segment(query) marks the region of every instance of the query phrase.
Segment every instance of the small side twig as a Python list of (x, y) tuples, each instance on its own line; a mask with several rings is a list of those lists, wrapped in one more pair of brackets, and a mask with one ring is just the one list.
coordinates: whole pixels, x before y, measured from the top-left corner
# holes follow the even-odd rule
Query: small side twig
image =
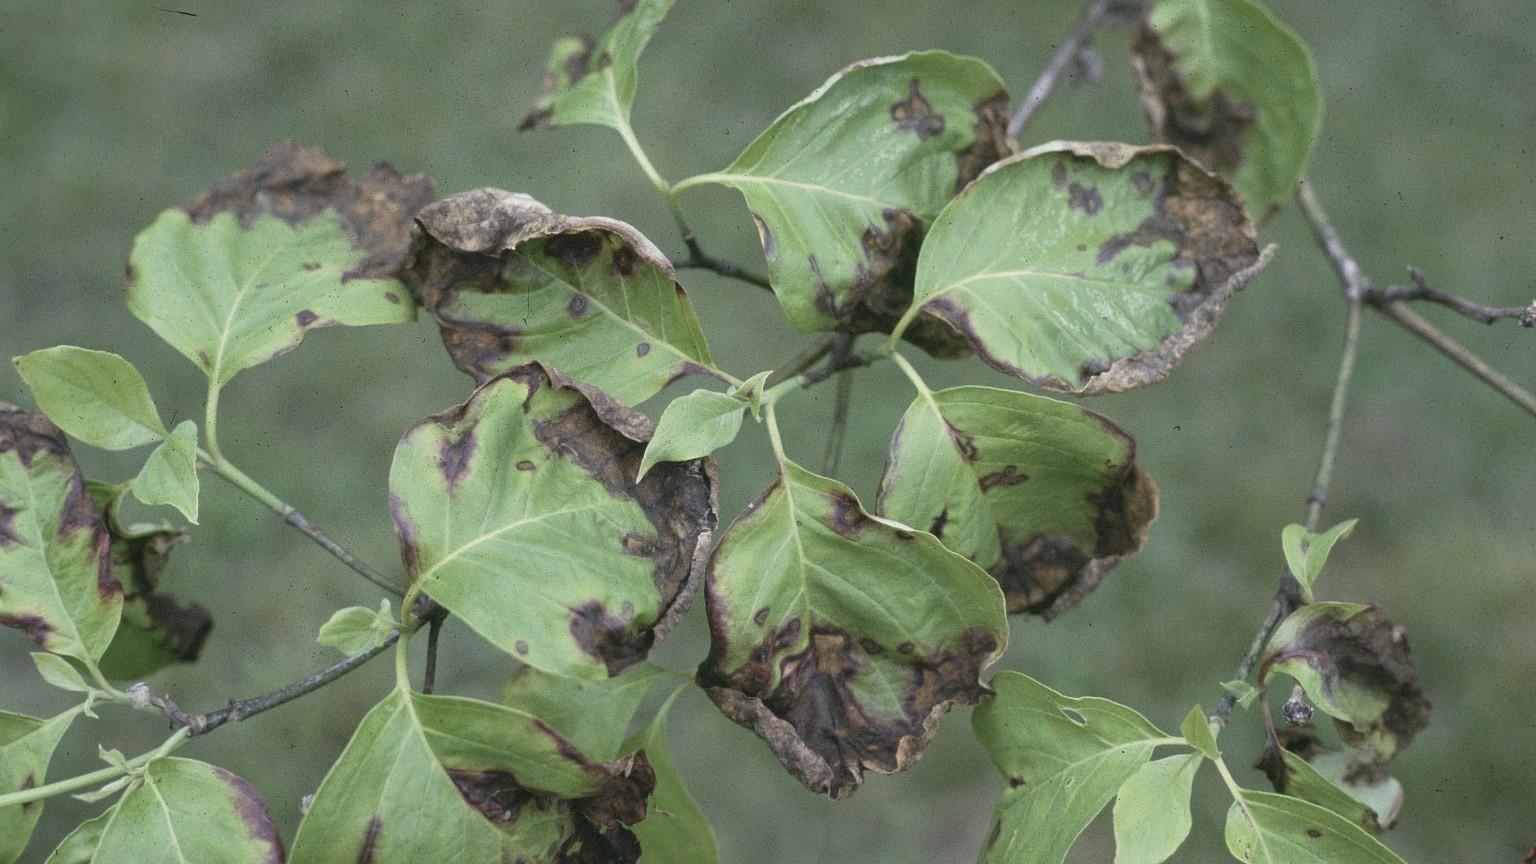
[(1079, 54), (1086, 48), (1093, 33), (1104, 21), (1115, 4), (1110, 0), (1093, 0), (1085, 9), (1077, 24), (1064, 38), (1011, 117), (1007, 127), (1007, 138), (1015, 147), (1021, 132), (1055, 90), (1064, 71), (1074, 64)]
[(685, 238), (690, 254), (689, 258), (681, 262), (677, 266), (684, 269), (702, 269), (709, 270), (727, 278), (735, 279), (771, 291), (772, 287), (768, 278), (735, 264), (704, 254), (695, 240)]
[(446, 609), (442, 613), (432, 615), (428, 620), (429, 629), (423, 681), (421, 692), (425, 694), (431, 694), (435, 686), (435, 678), (438, 655), (438, 645), (440, 632), (446, 617)]
[(1492, 307), (1481, 305), (1462, 297), (1432, 288), (1421, 270), (1410, 266), (1409, 273), (1413, 284), (1371, 289), (1367, 296), (1367, 302), (1377, 305), (1406, 301), (1423, 301), (1439, 304), (1471, 320), (1488, 325), (1504, 319), (1513, 319), (1526, 328), (1536, 327), (1536, 300), (1523, 307)]
[(812, 367), (833, 350), (839, 339), (837, 334), (822, 337), (775, 370), (769, 380), (769, 384), (776, 384), (802, 374)]
[(1393, 302), (1374, 306), (1380, 312), (1429, 344), (1531, 415), (1536, 417), (1536, 396), (1500, 372), (1494, 369), (1474, 353), (1446, 335), (1420, 316), (1400, 303)]
[[(828, 476), (835, 476), (841, 457), (851, 402), (854, 377), (846, 368), (838, 374), (833, 415), (828, 435), (827, 446), (823, 456), (822, 473)], [(847, 362), (847, 355), (852, 351), (853, 337), (845, 336), (833, 347), (831, 365), (841, 365)]]

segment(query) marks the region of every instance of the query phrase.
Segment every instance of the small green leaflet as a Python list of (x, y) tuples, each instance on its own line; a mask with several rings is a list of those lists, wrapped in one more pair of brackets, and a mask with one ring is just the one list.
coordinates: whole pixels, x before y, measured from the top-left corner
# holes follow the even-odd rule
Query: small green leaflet
[(974, 704), (985, 692), (977, 676), (1003, 652), (1008, 630), (998, 583), (974, 564), (946, 548), (933, 536), (867, 513), (847, 485), (809, 472), (786, 458), (778, 479), (728, 527), (710, 560), (707, 583), (711, 651), (696, 677), (724, 714), (760, 735), (788, 770), (811, 790), (842, 799), (857, 790), (865, 769), (892, 774), (911, 766), (937, 730), (939, 720), (952, 704)]
[(163, 213), (136, 238), (129, 262), (128, 305), (133, 314), (207, 373), (211, 387), (221, 387), (240, 371), (262, 363), (296, 347), (310, 330), (328, 326), (402, 323), (414, 320), (415, 306), (397, 277), (409, 244), (412, 215), (432, 198), (431, 183), (421, 176), (403, 177), (386, 165), (375, 165), (358, 185), (348, 180), (344, 164), (288, 141), (268, 152), (255, 167), (234, 173), (194, 201)]
[(259, 794), (247, 781), (223, 769), (195, 760), (173, 757), (154, 760), (106, 816), (104, 826), (92, 819), (64, 841), (54, 856), (83, 854), (89, 843), (92, 851), (89, 864), (139, 864), (150, 861), (172, 864), (275, 864), (284, 860), (283, 843)]
[(1246, 681), (1240, 680), (1223, 681), (1220, 686), (1235, 699), (1238, 706), (1246, 710), (1259, 694), (1258, 689)]
[(35, 652), (30, 655), (39, 674), (49, 685), (68, 691), (85, 693), (97, 689), (85, 681), (81, 674), (69, 661), (58, 655), (39, 652)]
[(1205, 757), (1213, 760), (1220, 758), (1220, 751), (1217, 744), (1216, 737), (1202, 708), (1196, 704), (1180, 724), (1180, 732), (1188, 744)]
[(674, 624), (691, 599), (696, 548), (706, 545), (715, 521), (713, 465), (704, 461), (658, 464), (639, 482), (634, 481), (651, 429), (649, 420), (600, 393), (535, 363), (486, 382), (461, 406), (422, 421), (406, 433), (397, 449), (390, 477), (391, 506), (406, 568), (413, 583), (488, 640), (525, 663), (558, 675), (603, 679), (643, 660), (652, 644)]
[(545, 93), (531, 113), (523, 121), (522, 128), (584, 124), (607, 126), (629, 135), (630, 116), (637, 87), (637, 64), (639, 57), (673, 4), (674, 0), (628, 0), (621, 2), (618, 18), (601, 40), (595, 42), (587, 37), (569, 37), (557, 41), (551, 51), (545, 82)]
[(745, 413), (749, 407), (748, 400), (727, 394), (704, 390), (697, 390), (669, 402), (657, 424), (656, 431), (645, 452), (637, 478), (641, 480), (652, 466), (660, 462), (678, 462), (701, 458), (732, 442), (738, 433)]
[[(76, 708), (46, 720), (0, 710), (0, 794), (12, 793), (45, 784), (48, 766), (54, 751), (80, 709)], [(22, 805), (0, 808), (0, 864), (11, 864), (19, 859), (44, 808), (43, 801), (30, 805)]]
[(377, 611), (358, 606), (348, 607), (336, 611), (320, 628), (316, 641), (323, 646), (334, 648), (347, 656), (360, 654), (383, 645), (389, 634), (400, 627), (393, 614), (390, 601), (382, 598)]
[(1304, 172), (1321, 125), (1322, 102), (1312, 60), (1297, 36), (1259, 4), (1248, 0), (1156, 0), (1131, 44), (1152, 140), (1176, 145), (1204, 166), (1230, 177), (1247, 202), (1250, 214), (1260, 220), (1291, 198)]
[(995, 697), (981, 704), (973, 714), (973, 731), (1009, 784), (998, 802), (993, 827), (981, 859), (984, 864), (1060, 864), (1080, 834), (1124, 784), (1144, 766), (1158, 745), (1182, 743), (1165, 735), (1137, 711), (1102, 698), (1069, 698), (1019, 672), (1005, 671), (990, 680)]
[(1273, 793), (1239, 790), (1240, 794), (1229, 811), (1225, 831), (1228, 849), (1237, 860), (1251, 864), (1405, 864), (1402, 859), (1357, 825), (1327, 809), (1306, 801)]
[(1224, 180), (1197, 167), (1170, 147), (1132, 147), (1124, 144), (1056, 142), (996, 163), (943, 209), (924, 243), (918, 262), (913, 304), (895, 333), (925, 310), (960, 330), (980, 358), (994, 368), (1044, 387), (1082, 394), (1123, 391), (1165, 378), (1189, 349), (1211, 332), (1230, 297), (1261, 269), (1269, 254), (1258, 251), (1253, 223), (1243, 215), (1240, 198)]
[(453, 363), (480, 383), (529, 361), (544, 362), (630, 406), (641, 403), (684, 375), (701, 373), (727, 380), (713, 365), (708, 346), (689, 299), (666, 256), (636, 229), (615, 219), (560, 216), (530, 197), (494, 189), (479, 189), (442, 199), (418, 214), (422, 237), (412, 256), (408, 277), (423, 306), (434, 315)]
[(1282, 544), (1288, 567), (1301, 586), (1304, 600), (1309, 603), (1313, 601), (1313, 587), (1318, 576), (1321, 572), (1334, 545), (1340, 540), (1348, 537), (1359, 519), (1350, 519), (1335, 526), (1322, 534), (1309, 533), (1304, 526), (1297, 524), (1288, 525), (1282, 532)]
[(644, 862), (659, 864), (719, 864), (718, 842), (707, 818), (684, 784), (670, 758), (666, 742), (667, 723), (672, 706), (688, 686), (684, 685), (675, 690), (648, 725), (625, 743), (624, 752), (643, 750), (656, 774), (656, 788), (648, 806), (646, 819), (634, 826), (633, 830), (640, 843)]
[(878, 497), (880, 513), (906, 524), (923, 527), (994, 576), (1003, 587), (1010, 613), (1030, 612), (1051, 618), (1069, 611), (1092, 590), (1117, 562), (1140, 549), (1158, 509), (1155, 483), (1135, 465), (1135, 441), (1109, 419), (1079, 406), (1030, 394), (969, 386), (919, 393), (893, 434)]
[(41, 648), (93, 664), (111, 643), (123, 604), (123, 589), (113, 571), (109, 533), (89, 494), (61, 430), (40, 413), (22, 411), (0, 401), (0, 623), (20, 629)]
[(68, 434), (88, 444), (110, 450), (122, 450), (160, 441), (167, 433), (143, 378), (133, 365), (117, 354), (64, 345), (33, 352), (13, 359), (12, 363), (33, 394), (39, 408)]
[[(812, 94), (783, 113), (724, 170), (684, 180), (675, 189), (711, 182), (740, 190), (756, 220), (773, 287), (792, 325), (803, 331), (842, 329), (852, 332), (888, 330), (910, 299), (910, 267), (925, 225), (961, 187), (1008, 150), (1004, 135), (1008, 99), (1002, 80), (984, 61), (937, 51), (863, 60), (838, 72)], [(953, 356), (958, 343), (943, 326), (929, 320), (930, 334), (914, 333), (925, 348), (935, 349), (921, 337), (931, 334), (939, 353)]]
[(136, 498), (149, 505), (167, 504), (175, 507), (194, 525), (198, 523), (200, 483), (196, 467), (198, 445), (197, 426), (192, 420), (185, 420), (176, 426), (168, 438), (154, 450), (130, 486)]
[(561, 677), (527, 666), (518, 669), (503, 688), (501, 702), (508, 707), (534, 715), (545, 722), (583, 752), (596, 759), (609, 761), (619, 755), (631, 722), (645, 695), (656, 681), (668, 673), (650, 663), (641, 663), (609, 679), (591, 680)]
[(766, 370), (756, 374), (745, 380), (731, 391), (733, 395), (739, 396), (747, 400), (754, 417), (760, 419), (763, 394), (772, 371)]
[(1192, 823), (1190, 804), (1193, 780), (1203, 761), (1200, 753), (1188, 753), (1161, 758), (1145, 763), (1120, 786), (1113, 809), (1116, 849), (1115, 864), (1159, 864), (1170, 859), (1189, 834)]

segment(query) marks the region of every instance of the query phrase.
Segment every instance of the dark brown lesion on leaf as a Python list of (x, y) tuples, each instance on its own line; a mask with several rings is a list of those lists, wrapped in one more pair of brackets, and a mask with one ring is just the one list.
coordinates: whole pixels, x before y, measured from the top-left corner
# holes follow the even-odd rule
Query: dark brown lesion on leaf
[(440, 442), (437, 463), (439, 471), (443, 477), (450, 496), (454, 493), (470, 468), (477, 446), (474, 425), (466, 427), (460, 426), (449, 431), (449, 435)]
[(25, 411), (0, 400), (0, 454), (15, 452), (23, 468), (30, 468), (35, 457), (40, 453), (71, 458), (63, 432), (41, 412)]
[(1006, 91), (1001, 91), (979, 102), (974, 108), (975, 119), (972, 142), (967, 148), (956, 154), (958, 173), (955, 189), (956, 194), (979, 176), (987, 167), (1012, 153), (1013, 149), (1008, 141), (1006, 133), (1009, 99)]
[(267, 864), (282, 864), (286, 857), (282, 840), (259, 793), (247, 780), (215, 766), (213, 770), (216, 776), (229, 787), (231, 803), (240, 821), (246, 828), (249, 838), (263, 848), (263, 861)]
[(54, 629), (40, 616), (28, 613), (18, 614), (0, 613), (0, 626), (8, 627), (21, 630), (29, 640), (41, 647), (45, 646)]
[(828, 515), (827, 523), (835, 532), (854, 539), (870, 520), (857, 499), (849, 493), (835, 492), (828, 495), (832, 510)]
[(1229, 175), (1243, 164), (1247, 133), (1258, 118), (1257, 107), (1233, 98), (1219, 88), (1213, 90), (1206, 98), (1198, 100), (1190, 93), (1178, 69), (1178, 61), (1163, 44), (1155, 29), (1144, 22), (1131, 39), (1131, 51), (1141, 84), (1142, 100), (1152, 139), (1158, 142), (1174, 144), (1206, 168)]
[(15, 516), (19, 514), (22, 510), (7, 505), (4, 501), (0, 501), (0, 549), (7, 546), (21, 544), (22, 540), (14, 524)]
[(921, 140), (926, 140), (942, 133), (945, 128), (945, 119), (943, 115), (934, 111), (931, 105), (921, 94), (919, 80), (914, 78), (910, 80), (907, 96), (891, 105), (889, 111), (891, 118), (902, 131), (914, 133)]
[(1095, 215), (1102, 209), (1103, 204), (1102, 195), (1097, 187), (1085, 186), (1073, 180), (1068, 187), (1068, 209), (1078, 210), (1090, 216)]
[(382, 820), (378, 815), (374, 815), (367, 823), (356, 859), (356, 864), (374, 864), (376, 851), (382, 830)]
[(316, 313), (308, 309), (304, 309), (295, 314), (295, 320), (299, 327), (306, 328), (314, 324), (318, 317)]
[(232, 174), (181, 207), (197, 224), (203, 224), (223, 213), (233, 213), (243, 227), (248, 227), (258, 218), (269, 214), (295, 226), (328, 212), (333, 213), (354, 248), (367, 256), (343, 275), (342, 280), (398, 278), (409, 248), (413, 215), (434, 199), (433, 183), (423, 175), (402, 175), (384, 162), (370, 167), (361, 181), (354, 183), (347, 175), (345, 163), (330, 158), (317, 148), (304, 148), (290, 139), (270, 149), (255, 165)]
[(997, 471), (982, 475), (977, 480), (983, 495), (996, 487), (1009, 487), (1019, 485), (1029, 480), (1028, 474), (1019, 471), (1017, 465), (1010, 464), (1005, 466)]

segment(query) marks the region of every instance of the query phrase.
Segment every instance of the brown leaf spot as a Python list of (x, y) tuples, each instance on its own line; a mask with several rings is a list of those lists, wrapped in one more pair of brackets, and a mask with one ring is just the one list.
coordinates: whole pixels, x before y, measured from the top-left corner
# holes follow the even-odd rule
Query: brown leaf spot
[(997, 487), (1010, 487), (1024, 483), (1029, 479), (1028, 475), (1019, 471), (1017, 465), (1005, 465), (1001, 470), (983, 475), (979, 478), (978, 482), (983, 495)]
[(53, 631), (52, 627), (41, 617), (33, 614), (0, 614), (0, 626), (5, 626), (22, 630), (26, 637), (39, 646), (45, 646), (49, 636)]
[(389, 292), (385, 292), (384, 296), (387, 302), (398, 305), (401, 301), (400, 296), (396, 293), (391, 291)]
[(1008, 117), (1008, 94), (1003, 90), (975, 105), (974, 111), (976, 119), (974, 124), (972, 142), (967, 148), (956, 154), (958, 173), (955, 189), (956, 194), (979, 176), (987, 167), (1014, 151), (1007, 140), (1006, 129)]
[(600, 602), (592, 600), (573, 610), (570, 626), (570, 631), (575, 642), (584, 652), (604, 662), (611, 677), (644, 660), (652, 642), (652, 634), (648, 631), (637, 632), (631, 628), (631, 622), (609, 614)]
[(1308, 828), (1305, 833), (1309, 838), (1318, 839), (1323, 836), (1323, 832), (1316, 828)]
[(613, 249), (611, 256), (611, 265), (616, 275), (623, 279), (632, 276), (637, 265), (638, 256), (633, 247), (622, 243)]
[(642, 557), (650, 557), (655, 551), (655, 545), (649, 537), (635, 533), (628, 533), (623, 537), (622, 548), (626, 554)]
[(579, 319), (586, 311), (588, 307), (588, 300), (585, 294), (578, 293), (573, 293), (567, 305), (567, 312), (568, 316), (574, 319)]
[(934, 112), (930, 103), (921, 95), (918, 80), (915, 78), (910, 81), (907, 97), (892, 104), (889, 109), (891, 118), (900, 130), (915, 133), (920, 140), (926, 140), (943, 132), (945, 128), (945, 120), (942, 114)]
[(650, 353), (652, 346), (647, 342), (641, 341), (643, 342), (638, 343), (635, 350), (635, 354), (637, 358), (642, 358), (646, 356)]
[(857, 500), (851, 495), (844, 493), (832, 493), (830, 496), (832, 504), (832, 511), (829, 515), (829, 524), (837, 533), (854, 538), (870, 520)]
[(442, 441), (439, 446), (438, 467), (445, 480), (450, 495), (454, 493), (470, 467), (477, 445), (473, 427), (462, 429), (458, 437)]
[(1130, 176), (1131, 182), (1136, 194), (1142, 197), (1150, 196), (1154, 192), (1155, 185), (1150, 174), (1146, 171), (1142, 170), (1135, 170)]
[(301, 266), (304, 271), (308, 272), (312, 272), (320, 269), (322, 265), (318, 262), (304, 262)]
[(268, 864), (282, 864), (286, 857), (282, 840), (259, 793), (249, 782), (215, 765), (213, 769), (216, 776), (230, 788), (231, 802), (240, 821), (245, 825), (249, 838), (264, 849), (262, 860)]
[(415, 529), (407, 517), (403, 503), (397, 496), (391, 494), (388, 499), (388, 507), (394, 529), (402, 551), (402, 559), (408, 578), (414, 582), (420, 571), (420, 558)]
[(1152, 140), (1173, 144), (1207, 168), (1230, 176), (1243, 163), (1246, 134), (1259, 116), (1254, 106), (1236, 101), (1217, 88), (1205, 100), (1196, 100), (1185, 86), (1176, 59), (1162, 43), (1155, 29), (1144, 22), (1131, 40), (1132, 57), (1141, 85), (1141, 98)]
[(531, 471), (536, 470), (536, 464), (529, 460), (521, 460), (516, 463), (516, 468), (521, 471)]
[(947, 525), (949, 518), (949, 511), (946, 506), (933, 521), (929, 528), (928, 533), (932, 534), (936, 537), (942, 539), (944, 531)]
[(369, 821), (366, 827), (361, 845), (356, 860), (356, 864), (374, 864), (375, 858), (375, 852), (382, 827), (381, 819), (376, 814)]
[(295, 315), (296, 322), (300, 328), (306, 328), (312, 325), (318, 319), (318, 315), (308, 308), (300, 311)]
[(20, 513), (19, 509), (13, 508), (0, 501), (0, 547), (21, 543), (22, 539), (16, 532), (14, 524), (14, 517)]
[(758, 234), (765, 258), (770, 263), (775, 259), (777, 250), (775, 237), (761, 216), (754, 211), (751, 215)]
[(1068, 205), (1069, 209), (1079, 210), (1090, 216), (1095, 215), (1103, 206), (1102, 196), (1097, 187), (1085, 187), (1073, 180), (1068, 187)]
[(200, 365), (205, 368), (211, 368), (212, 362), (206, 351), (199, 350), (197, 353), (197, 358)]
[(770, 612), (770, 606), (763, 606), (756, 611), (752, 618), (754, 624), (759, 627), (764, 626)]
[(0, 402), (0, 454), (15, 452), (24, 468), (30, 468), (35, 457), (40, 453), (71, 458), (63, 432), (41, 412), (23, 411), (8, 403)]
[(520, 655), (526, 656), (529, 650), (529, 646), (525, 640), (517, 640), (514, 646), (516, 652)]
[(548, 237), (544, 242), (544, 251), (570, 270), (581, 269), (592, 263), (601, 253), (603, 242), (600, 235), (591, 231), (577, 231), (570, 233), (561, 233)]

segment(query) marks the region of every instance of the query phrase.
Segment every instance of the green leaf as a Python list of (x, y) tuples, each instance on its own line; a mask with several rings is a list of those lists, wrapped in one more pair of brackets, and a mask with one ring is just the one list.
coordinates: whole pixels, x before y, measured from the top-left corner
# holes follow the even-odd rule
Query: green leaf
[(637, 86), (637, 64), (639, 57), (673, 4), (674, 0), (623, 0), (615, 22), (601, 40), (595, 42), (588, 37), (569, 37), (557, 41), (552, 49), (545, 78), (545, 93), (523, 122), (522, 128), (584, 124), (607, 126), (628, 134), (629, 120)]
[(107, 824), (116, 811), (114, 807), (99, 815), (83, 822), (67, 835), (46, 861), (45, 864), (92, 864), (102, 834)]
[(1303, 525), (1289, 524), (1282, 532), (1282, 544), (1288, 567), (1303, 588), (1303, 596), (1307, 603), (1312, 602), (1315, 581), (1321, 572), (1334, 545), (1340, 540), (1348, 537), (1359, 519), (1351, 519), (1337, 525), (1322, 534), (1311, 534)]
[[(79, 709), (72, 709), (47, 720), (0, 711), (0, 794), (13, 793), (45, 784), (48, 766), (54, 751)], [(44, 801), (0, 808), (0, 863), (9, 864), (18, 860), (26, 848), (32, 832), (44, 808)]]
[(738, 386), (732, 390), (733, 394), (746, 399), (755, 418), (761, 418), (762, 397), (772, 372), (769, 370), (760, 372), (745, 380)]
[(648, 239), (626, 223), (606, 218), (561, 216), (530, 197), (489, 188), (448, 197), (424, 209), (418, 217), (422, 237), (414, 251), (409, 276), (420, 302), (434, 315), (453, 363), (480, 383), (533, 359), (550, 365), (630, 406), (643, 402), (680, 377), (698, 372), (725, 378), (714, 368), (702, 330), (671, 263)]
[(168, 665), (196, 661), (212, 625), (210, 613), (198, 604), (184, 604), (157, 589), (158, 579), (172, 548), (189, 540), (189, 534), (164, 523), (126, 524), (120, 519), (122, 496), (127, 487), (109, 486), (88, 481), (87, 486), (109, 530), (114, 571), (124, 589), (121, 619), (111, 643), (97, 665), (109, 679), (138, 680)]
[(58, 655), (38, 652), (33, 652), (31, 657), (40, 676), (50, 685), (67, 691), (85, 693), (97, 689), (85, 681), (81, 674), (69, 661)]
[(196, 467), (198, 443), (196, 424), (189, 419), (176, 426), (168, 438), (153, 451), (141, 470), (131, 483), (133, 494), (142, 502), (149, 505), (168, 504), (175, 507), (194, 525), (198, 523), (200, 485)]
[(390, 633), (398, 629), (401, 625), (395, 620), (389, 599), (381, 599), (377, 612), (361, 606), (347, 607), (336, 611), (320, 628), (316, 641), (323, 646), (334, 648), (344, 654), (349, 656), (363, 653), (384, 644)]
[(619, 755), (630, 724), (645, 695), (656, 681), (667, 674), (664, 669), (643, 662), (609, 679), (589, 680), (559, 677), (528, 666), (518, 669), (503, 688), (501, 704), (538, 717), (585, 753), (598, 760), (611, 760)]
[(1288, 749), (1281, 750), (1285, 772), (1284, 794), (1317, 804), (1374, 833), (1389, 827), (1394, 823), (1403, 799), (1403, 785), (1383, 769), (1352, 753), (1314, 745), (1305, 757)]
[(329, 864), (340, 861), (397, 864), (441, 860), (447, 849), (457, 861), (501, 861), (522, 857), (529, 861), (575, 860), (635, 862), (639, 852), (626, 825), (642, 819), (655, 778), (642, 754), (607, 764), (593, 761), (534, 716), (512, 709), (465, 698), (422, 695), (395, 690), (364, 717), (353, 737), (317, 791), (293, 845), (290, 864)]
[(133, 365), (117, 354), (64, 345), (33, 352), (13, 359), (12, 363), (33, 394), (39, 408), (68, 434), (88, 444), (110, 450), (124, 450), (161, 440), (167, 433), (143, 378)]
[[(787, 110), (724, 170), (684, 180), (677, 189), (701, 183), (721, 184), (740, 190), (756, 220), (773, 287), (792, 325), (804, 331), (840, 329), (855, 333), (889, 329), (911, 299), (911, 267), (925, 226), (960, 188), (1009, 150), (1004, 137), (1008, 98), (1001, 79), (985, 62), (936, 50), (860, 61), (838, 72), (808, 97)], [(964, 347), (944, 325), (928, 319), (912, 336), (936, 355), (955, 356)]]
[(1312, 60), (1295, 34), (1257, 3), (1246, 0), (1156, 0), (1131, 44), (1152, 140), (1177, 145), (1204, 166), (1232, 178), (1256, 219), (1265, 217), (1292, 196), (1306, 166), (1321, 125), (1322, 102)]
[(1202, 755), (1212, 760), (1220, 758), (1220, 751), (1213, 731), (1201, 706), (1195, 705), (1180, 724), (1180, 733), (1191, 746)]
[(1159, 864), (1170, 859), (1188, 835), (1192, 824), (1190, 805), (1193, 779), (1203, 761), (1199, 753), (1190, 753), (1166, 757), (1143, 764), (1118, 790), (1113, 811), (1116, 846), (1115, 864)]
[(682, 462), (701, 458), (732, 442), (738, 434), (745, 413), (750, 406), (746, 400), (731, 395), (701, 389), (672, 400), (664, 410), (657, 424), (656, 431), (645, 452), (637, 479), (642, 479), (649, 468), (660, 462)]
[(784, 460), (779, 478), (728, 527), (710, 560), (707, 587), (712, 648), (697, 677), (723, 713), (761, 736), (788, 770), (810, 789), (842, 799), (859, 787), (864, 769), (891, 774), (911, 766), (937, 731), (939, 720), (952, 704), (974, 704), (986, 692), (977, 675), (1002, 653), (1008, 633), (1000, 589), (986, 573), (927, 534), (866, 513), (849, 487)]
[(1378, 763), (1387, 761), (1427, 725), (1431, 707), (1419, 684), (1416, 668), (1408, 652), (1406, 637), (1377, 606), (1341, 603), (1315, 603), (1300, 607), (1279, 625), (1266, 648), (1260, 664), (1261, 684), (1279, 672), (1290, 676), (1300, 684), (1313, 704), (1336, 720), (1341, 733), (1351, 745), (1373, 749)]
[(1258, 689), (1246, 681), (1240, 680), (1232, 680), (1220, 683), (1223, 690), (1232, 695), (1240, 707), (1246, 710), (1259, 694)]
[(91, 498), (61, 430), (39, 412), (25, 412), (0, 401), (0, 624), (21, 629), (41, 648), (92, 664), (105, 651), (115, 632), (123, 602), (123, 589), (113, 571), (108, 531)]
[(960, 387), (918, 394), (893, 435), (878, 498), (880, 512), (906, 524), (925, 527), (949, 547), (989, 571), (1003, 586), (1010, 612), (1033, 612), (1051, 618), (1071, 610), (1121, 559), (1140, 550), (1157, 509), (1156, 487), (1134, 462), (1135, 441), (1107, 418), (1078, 406), (1030, 394), (980, 387)]
[(1228, 849), (1237, 860), (1251, 864), (1403, 864), (1403, 860), (1359, 826), (1323, 807), (1285, 795), (1239, 789), (1240, 794), (1229, 811), (1225, 831)]
[(187, 864), (272, 864), (283, 861), (283, 844), (259, 794), (247, 781), (215, 766), (185, 758), (163, 758), (150, 762), (140, 779), (115, 806), (99, 837), (91, 864), (136, 864), (148, 861)]
[(1123, 391), (1165, 378), (1190, 347), (1210, 333), (1228, 301), (1268, 260), (1256, 245), (1253, 223), (1242, 214), (1240, 199), (1225, 181), (1198, 168), (1169, 147), (1139, 148), (1121, 144), (1056, 142), (995, 164), (947, 206), (929, 233), (918, 262), (914, 304), (904, 321), (925, 310), (957, 328), (988, 366), (1042, 386), (1082, 394)]
[(1147, 762), (1158, 744), (1174, 743), (1135, 710), (1095, 696), (1071, 699), (1018, 672), (1001, 672), (989, 682), (997, 696), (978, 707), (973, 714), (974, 734), (1010, 783), (997, 804), (993, 827), (981, 859), (986, 864), (1060, 864), (1082, 831), (1125, 783)]
[(560, 676), (604, 678), (643, 660), (652, 644), (669, 630), (691, 601), (695, 552), (707, 547), (715, 519), (712, 462), (661, 463), (640, 482), (634, 480), (651, 430), (649, 419), (551, 370), (534, 363), (480, 386), (464, 404), (417, 424), (401, 439), (390, 475), (391, 506), (408, 574), (418, 586), (484, 637), (527, 664)]
[(718, 844), (713, 830), (705, 815), (684, 784), (669, 756), (666, 741), (667, 724), (672, 706), (686, 685), (674, 691), (644, 730), (629, 739), (624, 746), (625, 753), (643, 749), (656, 775), (656, 787), (647, 810), (647, 818), (633, 828), (642, 849), (645, 861), (657, 864), (719, 864)]
[(289, 141), (269, 151), (255, 167), (234, 173), (194, 201), (164, 212), (135, 241), (129, 264), (128, 306), (163, 339), (202, 368), (215, 388), (223, 385), (236, 374), (295, 348), (310, 330), (327, 326), (401, 323), (415, 319), (410, 296), (396, 279), (408, 248), (413, 214), (432, 197), (431, 183), (421, 176), (403, 177), (386, 165), (375, 165), (359, 185), (348, 180), (344, 164)]

